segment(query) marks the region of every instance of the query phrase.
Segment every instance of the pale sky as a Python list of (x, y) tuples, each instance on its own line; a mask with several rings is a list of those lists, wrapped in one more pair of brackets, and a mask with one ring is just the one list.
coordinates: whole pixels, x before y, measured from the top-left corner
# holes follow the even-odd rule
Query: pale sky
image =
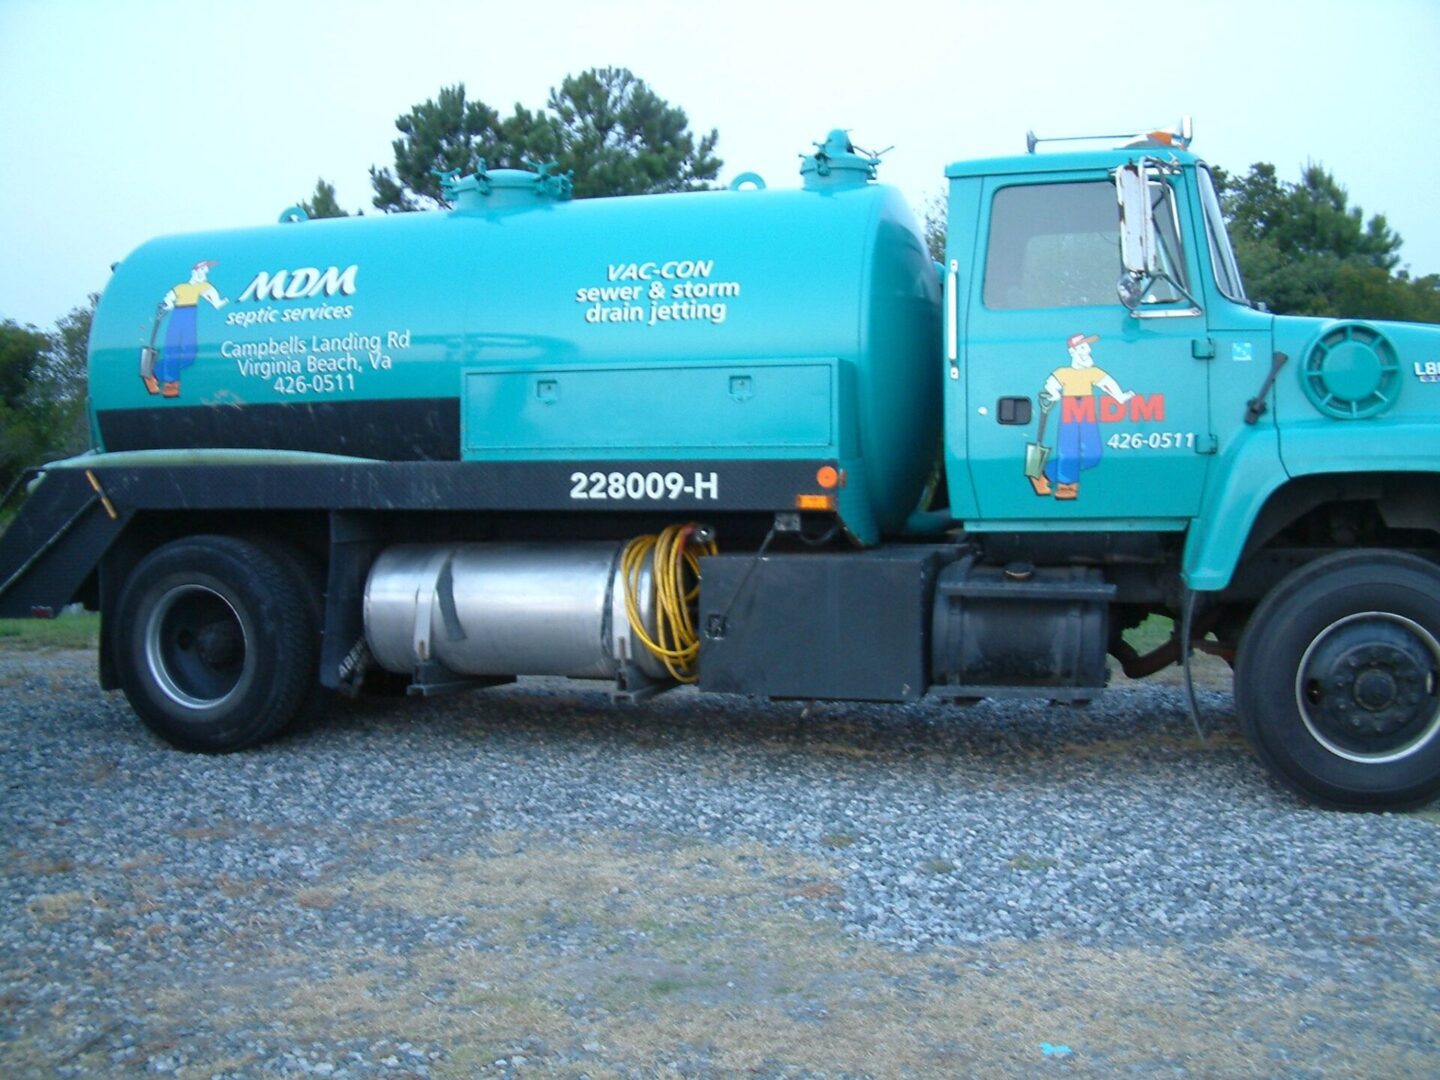
[(142, 0), (0, 0), (0, 316), (46, 327), (106, 282), (109, 266), (155, 235), (269, 223), (326, 177), (348, 209), (370, 204), (369, 165), (390, 165), (394, 118), (456, 81), (504, 114), (518, 101), (536, 109), (567, 74), (598, 66), (626, 66), (690, 116), (692, 131), (720, 130), (721, 181), (756, 170), (773, 186), (795, 186), (800, 155), (834, 126), (849, 128), (857, 145), (888, 152), (879, 177), (905, 191), (916, 209), (943, 189), (943, 167), (952, 160), (1022, 152), (1027, 128), (1041, 135), (1128, 132), (1172, 125), (1184, 112), (1194, 115), (1196, 153), (1234, 172), (1266, 159), (1293, 181), (1307, 160), (1328, 166), (1367, 214), (1382, 212), (1405, 240), (1401, 258), (1417, 274), (1440, 272), (1440, 144), (1434, 118), (1440, 95), (1440, 4), (1433, 0), (1256, 0), (1141, 4), (1093, 0), (949, 0), (940, 3), (752, 2), (748, 0), (411, 4), (299, 0), (188, 4)]

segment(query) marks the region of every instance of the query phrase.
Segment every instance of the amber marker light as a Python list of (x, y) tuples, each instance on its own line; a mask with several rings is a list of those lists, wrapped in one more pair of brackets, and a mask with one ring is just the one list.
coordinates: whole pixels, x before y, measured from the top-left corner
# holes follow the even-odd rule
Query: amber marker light
[(835, 467), (830, 465), (824, 465), (817, 470), (816, 477), (817, 484), (823, 489), (832, 490), (839, 484), (839, 474)]
[(803, 510), (833, 511), (836, 507), (836, 501), (834, 495), (816, 494), (798, 494), (795, 501), (796, 509)]

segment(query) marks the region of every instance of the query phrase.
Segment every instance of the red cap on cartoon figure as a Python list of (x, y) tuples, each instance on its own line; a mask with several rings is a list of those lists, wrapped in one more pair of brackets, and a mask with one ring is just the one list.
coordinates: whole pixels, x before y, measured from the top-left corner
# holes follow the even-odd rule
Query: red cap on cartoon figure
[(1078, 333), (1071, 336), (1067, 342), (1067, 348), (1074, 348), (1083, 343), (1093, 343), (1099, 341), (1099, 335), (1086, 335), (1082, 333)]
[(197, 269), (205, 268), (207, 269), (218, 265), (218, 261), (214, 260), (201, 260), (192, 266), (192, 270)]

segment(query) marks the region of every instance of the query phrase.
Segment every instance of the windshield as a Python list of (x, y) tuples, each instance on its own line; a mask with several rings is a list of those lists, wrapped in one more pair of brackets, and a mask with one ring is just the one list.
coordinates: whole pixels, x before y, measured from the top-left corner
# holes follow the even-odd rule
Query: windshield
[(1229, 298), (1241, 302), (1248, 302), (1238, 266), (1225, 228), (1223, 215), (1213, 179), (1208, 169), (1202, 167), (1197, 170), (1204, 213), (1207, 238), (1216, 281), (1221, 292)]

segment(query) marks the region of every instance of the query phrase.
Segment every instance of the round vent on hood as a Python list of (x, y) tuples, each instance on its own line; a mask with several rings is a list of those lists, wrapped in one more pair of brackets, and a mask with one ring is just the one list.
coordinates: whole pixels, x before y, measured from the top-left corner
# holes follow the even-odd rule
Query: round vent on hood
[(1302, 384), (1308, 399), (1324, 414), (1339, 419), (1364, 419), (1380, 415), (1390, 408), (1398, 397), (1401, 385), (1400, 366), (1395, 348), (1386, 337), (1373, 327), (1357, 322), (1342, 322), (1326, 329), (1307, 349), (1301, 369)]

